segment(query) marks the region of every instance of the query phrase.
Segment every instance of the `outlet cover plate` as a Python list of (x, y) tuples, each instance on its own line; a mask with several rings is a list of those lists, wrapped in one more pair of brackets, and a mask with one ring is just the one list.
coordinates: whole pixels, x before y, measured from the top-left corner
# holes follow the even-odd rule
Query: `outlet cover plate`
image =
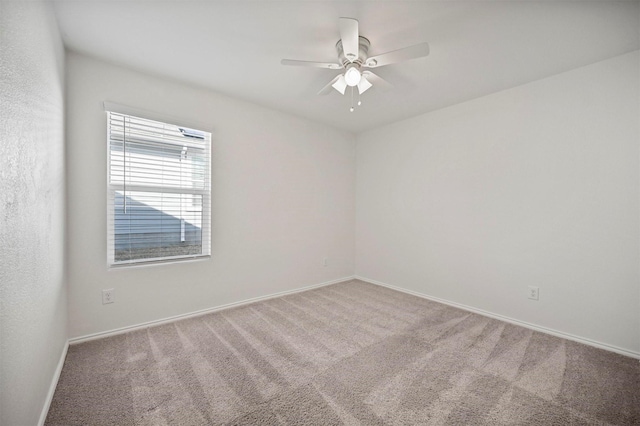
[(113, 288), (111, 289), (103, 289), (102, 292), (102, 302), (103, 304), (107, 304), (114, 303), (114, 290)]
[(529, 286), (528, 289), (528, 298), (534, 300), (539, 300), (539, 287), (535, 286)]

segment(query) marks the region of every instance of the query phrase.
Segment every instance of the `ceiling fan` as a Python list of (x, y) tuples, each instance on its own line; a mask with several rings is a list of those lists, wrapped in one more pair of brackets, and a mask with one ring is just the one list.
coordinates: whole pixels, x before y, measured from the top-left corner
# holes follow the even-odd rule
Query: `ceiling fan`
[[(388, 82), (372, 72), (364, 69), (375, 68), (427, 56), (429, 52), (429, 47), (427, 42), (374, 56), (368, 57), (370, 41), (366, 38), (359, 35), (358, 20), (351, 18), (341, 17), (339, 21), (339, 30), (341, 39), (335, 44), (338, 55), (338, 63), (333, 63), (306, 61), (286, 59), (281, 60), (282, 65), (304, 66), (308, 67), (325, 68), (333, 70), (345, 69), (344, 74), (339, 74), (317, 93), (323, 95), (330, 93), (332, 88), (344, 95), (347, 87), (351, 87), (353, 96), (353, 87), (357, 88), (359, 95), (374, 86), (383, 89), (388, 89), (392, 87)], [(350, 110), (354, 111), (353, 104)]]

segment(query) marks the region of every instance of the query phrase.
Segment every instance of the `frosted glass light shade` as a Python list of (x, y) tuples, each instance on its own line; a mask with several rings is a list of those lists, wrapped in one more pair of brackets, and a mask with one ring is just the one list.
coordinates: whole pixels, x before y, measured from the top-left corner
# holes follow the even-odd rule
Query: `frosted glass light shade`
[(361, 75), (358, 69), (354, 67), (350, 67), (346, 72), (345, 75), (345, 80), (348, 86), (356, 86), (360, 82), (361, 76)]
[(332, 87), (342, 94), (343, 95), (344, 95), (347, 85), (347, 84), (343, 75), (340, 75), (338, 79), (332, 84)]
[(367, 90), (372, 87), (372, 83), (371, 83), (367, 80), (366, 76), (363, 75), (360, 80), (360, 81), (357, 85), (360, 94), (364, 93)]

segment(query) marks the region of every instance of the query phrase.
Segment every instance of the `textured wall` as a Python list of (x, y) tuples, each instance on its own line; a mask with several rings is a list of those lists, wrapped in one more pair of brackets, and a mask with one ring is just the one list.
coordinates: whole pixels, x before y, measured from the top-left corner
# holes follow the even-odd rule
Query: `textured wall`
[(0, 425), (36, 425), (40, 415), (67, 337), (67, 300), (64, 272), (65, 186), (64, 163), (64, 102), (64, 51), (49, 3), (32, 1), (22, 2), (0, 1), (0, 290)]
[[(640, 349), (639, 213), (639, 54), (635, 52), (358, 135), (357, 170), (356, 273), (361, 276), (607, 344), (638, 353)], [(540, 301), (527, 299), (527, 286), (540, 286)]]
[[(122, 68), (75, 53), (67, 54), (68, 145), (69, 294), (70, 336), (76, 337), (172, 316), (351, 276), (353, 272), (355, 213), (355, 137), (349, 133), (194, 87)], [(101, 104), (105, 100), (212, 127), (212, 258), (207, 260), (108, 270), (106, 248), (106, 115)], [(105, 288), (115, 288), (115, 304), (102, 305), (100, 291)], [(322, 263), (325, 257), (329, 258), (327, 267)]]

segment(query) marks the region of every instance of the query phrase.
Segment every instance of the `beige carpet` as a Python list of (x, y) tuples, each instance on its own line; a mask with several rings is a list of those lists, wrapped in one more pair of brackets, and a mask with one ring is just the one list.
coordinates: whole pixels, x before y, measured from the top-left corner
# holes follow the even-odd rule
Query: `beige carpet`
[(47, 419), (46, 425), (366, 425), (530, 425), (627, 425), (640, 424), (640, 364), (637, 360), (540, 333), (360, 281), (351, 281), (169, 324), (76, 345), (71, 345)]

